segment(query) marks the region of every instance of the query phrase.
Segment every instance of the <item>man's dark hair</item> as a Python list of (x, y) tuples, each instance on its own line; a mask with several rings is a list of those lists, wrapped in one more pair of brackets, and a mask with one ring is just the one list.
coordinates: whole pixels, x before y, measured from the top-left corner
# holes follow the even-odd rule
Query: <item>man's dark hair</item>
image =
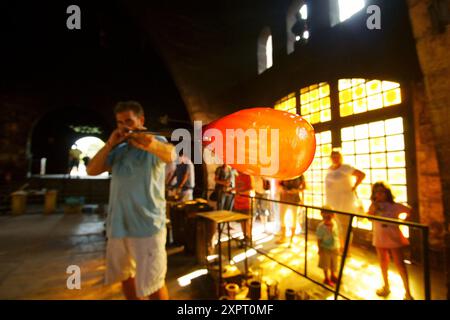
[(132, 111), (135, 115), (139, 117), (144, 115), (144, 110), (142, 106), (139, 102), (135, 101), (121, 101), (116, 104), (114, 110), (114, 114), (115, 114), (127, 111)]

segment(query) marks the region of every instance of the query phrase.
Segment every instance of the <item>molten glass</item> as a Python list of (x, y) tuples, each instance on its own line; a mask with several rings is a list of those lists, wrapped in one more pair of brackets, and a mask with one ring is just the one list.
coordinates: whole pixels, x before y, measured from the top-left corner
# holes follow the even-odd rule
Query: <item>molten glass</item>
[(239, 171), (251, 175), (286, 180), (298, 177), (306, 171), (314, 158), (316, 146), (314, 128), (305, 120), (301, 116), (268, 108), (253, 108), (242, 110), (217, 120), (203, 127), (203, 145), (214, 153), (219, 159)]

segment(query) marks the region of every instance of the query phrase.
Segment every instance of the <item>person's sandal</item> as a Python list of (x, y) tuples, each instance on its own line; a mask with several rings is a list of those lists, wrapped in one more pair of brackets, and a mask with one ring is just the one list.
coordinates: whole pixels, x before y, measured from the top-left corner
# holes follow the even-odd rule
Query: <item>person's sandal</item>
[(390, 289), (386, 288), (387, 287), (383, 287), (379, 289), (376, 292), (377, 295), (381, 297), (387, 297), (390, 293)]

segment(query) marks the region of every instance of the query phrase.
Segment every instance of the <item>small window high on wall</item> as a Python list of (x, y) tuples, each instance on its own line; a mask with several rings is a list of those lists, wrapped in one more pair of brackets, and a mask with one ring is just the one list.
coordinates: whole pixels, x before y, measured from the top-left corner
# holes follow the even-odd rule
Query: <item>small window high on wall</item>
[(260, 74), (271, 67), (272, 67), (273, 63), (273, 52), (272, 37), (271, 33), (270, 28), (266, 27), (262, 30), (258, 40), (257, 52), (258, 66), (258, 74)]
[(331, 20), (332, 27), (333, 26), (345, 21), (366, 7), (366, 0), (330, 0)]
[(287, 36), (287, 52), (288, 54), (292, 53), (295, 49), (295, 43), (298, 42), (306, 43), (310, 36), (307, 23), (308, 19), (308, 8), (304, 0), (293, 0), (287, 12), (286, 18)]

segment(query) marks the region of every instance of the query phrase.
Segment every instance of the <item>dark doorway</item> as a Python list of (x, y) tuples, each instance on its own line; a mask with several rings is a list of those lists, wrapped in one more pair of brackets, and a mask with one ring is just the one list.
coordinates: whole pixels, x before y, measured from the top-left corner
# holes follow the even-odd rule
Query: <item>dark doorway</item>
[(63, 174), (67, 173), (68, 165), (68, 153), (74, 143), (79, 139), (88, 136), (97, 137), (105, 142), (111, 129), (107, 121), (94, 111), (86, 108), (76, 107), (67, 107), (54, 110), (44, 115), (36, 125), (33, 131), (31, 141), (31, 151), (32, 155), (31, 166), (31, 174), (40, 174), (41, 159), (46, 157), (46, 174)]

